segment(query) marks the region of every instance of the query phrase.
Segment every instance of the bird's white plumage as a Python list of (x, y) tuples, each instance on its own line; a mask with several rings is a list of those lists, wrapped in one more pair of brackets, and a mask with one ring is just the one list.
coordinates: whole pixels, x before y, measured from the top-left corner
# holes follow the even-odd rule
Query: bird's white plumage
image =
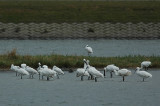
[(149, 61), (143, 61), (141, 64), (141, 69), (144, 68), (145, 68), (146, 71), (147, 69), (151, 64), (151, 62)]
[(58, 67), (54, 65), (52, 69), (53, 70), (57, 72), (57, 74), (60, 74), (58, 75), (63, 74), (65, 73)]
[(20, 66), (14, 66), (12, 63), (11, 68), (11, 69), (17, 72), (22, 75), (29, 75), (29, 74), (25, 69), (18, 67)]
[(88, 72), (88, 71), (85, 70), (87, 66), (86, 64), (86, 60), (84, 59), (83, 58), (84, 64), (84, 68), (78, 68), (76, 71), (76, 75), (77, 77), (82, 76), (90, 76)]
[(44, 76), (51, 77), (56, 76), (56, 72), (55, 71), (48, 68), (43, 68), (43, 70), (42, 68), (40, 72), (42, 76)]
[(26, 66), (25, 70), (26, 68), (26, 72), (27, 71), (31, 74), (38, 74), (38, 72), (34, 69), (28, 66)]
[(126, 69), (121, 69), (117, 71), (115, 69), (114, 71), (117, 76), (127, 76), (131, 75), (131, 71), (130, 71)]
[(17, 68), (19, 68), (19, 66), (15, 66), (12, 64), (10, 69), (13, 71), (17, 72)]
[(39, 65), (37, 69), (37, 71), (39, 74), (41, 70), (42, 72), (43, 68), (41, 67), (41, 63), (39, 61), (38, 65)]
[(42, 68), (48, 68), (48, 66), (47, 65), (43, 65)]
[(104, 78), (104, 75), (94, 67), (90, 66), (89, 65), (88, 72), (95, 77), (99, 78), (100, 77)]
[[(112, 72), (114, 72), (114, 70), (118, 71), (119, 69), (119, 67), (118, 67), (113, 64), (109, 65), (108, 64), (105, 68), (104, 66), (104, 71), (105, 71), (108, 72), (106, 71), (110, 72), (110, 76), (112, 79)], [(104, 73), (105, 73), (106, 72), (104, 72)]]
[(106, 68), (105, 66), (105, 70), (110, 72), (114, 72), (112, 71), (117, 70), (118, 72), (119, 68), (120, 67), (118, 67), (113, 64), (109, 65), (108, 64)]
[(118, 70), (119, 75), (122, 76), (127, 76), (131, 75), (131, 71), (130, 71), (126, 69), (120, 69), (122, 70)]
[(115, 70), (114, 69), (115, 75), (120, 76), (124, 77), (123, 78), (123, 82), (124, 80), (125, 75), (126, 76), (130, 76), (132, 74), (130, 70), (126, 69), (121, 69), (117, 71)]
[(78, 68), (76, 71), (77, 74), (76, 75), (77, 77), (82, 76), (90, 76), (87, 70), (86, 72), (84, 68)]
[(87, 45), (85, 47), (86, 52), (87, 50), (88, 55), (93, 54), (93, 52), (92, 48)]
[(88, 63), (87, 63), (86, 61), (87, 65), (86, 70), (87, 70), (89, 74), (93, 76), (95, 79), (96, 82), (96, 78), (102, 77), (103, 79), (104, 77), (104, 75), (94, 67), (90, 66), (88, 61)]
[(143, 78), (143, 82), (145, 78), (146, 79), (147, 78), (152, 78), (152, 75), (149, 73), (145, 71), (140, 71), (141, 68), (137, 67), (136, 70), (136, 74), (141, 77)]
[(25, 69), (19, 67), (16, 69), (17, 71), (21, 76), (21, 80), (22, 78), (22, 76), (26, 75), (30, 75), (29, 74)]
[(17, 71), (19, 73), (23, 75), (29, 75), (29, 74), (26, 70), (22, 68), (18, 68)]
[(25, 69), (27, 65), (24, 63), (22, 63), (21, 66), (21, 68)]

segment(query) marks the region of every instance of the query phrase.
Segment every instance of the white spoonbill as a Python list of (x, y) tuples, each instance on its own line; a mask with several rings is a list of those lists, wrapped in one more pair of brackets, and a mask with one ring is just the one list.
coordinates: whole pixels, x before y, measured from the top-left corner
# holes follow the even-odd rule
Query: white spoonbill
[(41, 66), (41, 63), (39, 61), (38, 65), (39, 65), (37, 69), (37, 71), (39, 74), (39, 80), (40, 78), (40, 74), (43, 69)]
[(109, 65), (106, 65), (108, 66), (104, 68), (104, 76), (106, 76), (106, 71), (109, 71), (110, 73), (110, 77), (111, 79), (113, 75), (111, 74), (115, 71), (114, 70), (118, 71), (119, 69), (119, 67), (118, 67), (113, 64)]
[[(38, 65), (39, 65), (37, 69), (37, 70), (39, 74), (39, 80), (41, 75), (41, 74), (45, 67), (46, 68), (48, 69), (48, 66), (46, 65), (41, 66), (41, 63), (39, 61)], [(43, 78), (44, 74), (43, 76), (42, 74), (42, 80)]]
[(136, 74), (141, 77), (143, 78), (143, 82), (145, 78), (146, 79), (147, 78), (152, 78), (152, 75), (149, 73), (145, 71), (140, 71), (141, 68), (137, 67), (136, 70)]
[(78, 68), (76, 71), (76, 75), (77, 77), (81, 76), (81, 81), (83, 81), (83, 76), (88, 76), (89, 77), (90, 76), (88, 72), (89, 71), (85, 71), (86, 67), (87, 66), (85, 61), (87, 60), (83, 59), (84, 63), (84, 68)]
[(27, 65), (24, 63), (22, 63), (21, 66), (21, 68), (25, 69)]
[(16, 72), (16, 77), (17, 75), (17, 70), (16, 69), (20, 67), (18, 66), (14, 66), (12, 63), (10, 70), (11, 68), (11, 70)]
[(17, 71), (21, 76), (21, 80), (22, 78), (22, 76), (26, 75), (30, 75), (29, 74), (25, 69), (19, 67), (16, 69)]
[(94, 53), (93, 52), (92, 48), (87, 45), (86, 44), (85, 49), (88, 53), (88, 57), (89, 56)]
[(114, 69), (115, 75), (120, 76), (124, 77), (123, 78), (123, 83), (125, 79), (125, 76), (127, 76), (131, 75), (131, 71), (126, 69), (121, 69), (117, 71), (115, 70)]
[[(37, 69), (37, 71), (39, 74), (39, 79), (40, 81), (41, 72), (42, 72), (44, 68), (48, 68), (48, 66), (46, 65), (41, 66), (41, 63), (39, 61), (38, 65), (39, 65)], [(43, 75), (42, 78), (43, 80)]]
[[(89, 74), (91, 76), (88, 77), (88, 81), (89, 79), (94, 80), (94, 79), (93, 75), (89, 73), (88, 70), (86, 70), (87, 66), (87, 64), (88, 66), (90, 61), (85, 59), (83, 59), (84, 63), (84, 67), (85, 71), (87, 71)], [(90, 67), (92, 67), (91, 65)]]
[(39, 61), (37, 70), (39, 70), (43, 67), (41, 67), (41, 63)]
[(149, 61), (143, 61), (141, 64), (141, 69), (144, 68), (146, 70), (148, 70), (148, 68), (151, 64), (151, 62)]
[(41, 74), (42, 76), (46, 76), (47, 78), (48, 81), (50, 77), (56, 76), (56, 72), (55, 71), (48, 68), (43, 68), (45, 69), (41, 70)]
[(64, 72), (58, 67), (54, 65), (52, 69), (52, 70), (56, 71), (57, 75), (58, 80), (59, 79), (59, 75), (64, 75)]
[(95, 78), (95, 82), (97, 82), (97, 78), (101, 77), (104, 78), (104, 75), (94, 67), (90, 66), (87, 62), (86, 72), (87, 70), (90, 75), (91, 75)]
[(38, 74), (38, 72), (34, 69), (28, 66), (27, 65), (25, 69), (27, 69), (25, 70), (29, 72), (30, 76), (30, 78), (34, 78), (33, 77), (34, 74)]

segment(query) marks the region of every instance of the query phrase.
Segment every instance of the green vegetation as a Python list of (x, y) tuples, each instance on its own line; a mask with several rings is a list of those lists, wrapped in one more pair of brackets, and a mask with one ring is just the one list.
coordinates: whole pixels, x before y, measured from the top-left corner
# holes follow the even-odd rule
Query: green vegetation
[(83, 59), (85, 58), (90, 60), (90, 63), (91, 65), (96, 67), (97, 68), (102, 68), (110, 64), (114, 64), (120, 67), (121, 68), (135, 68), (138, 66), (140, 66), (140, 63), (145, 60), (148, 60), (152, 62), (152, 66), (150, 67), (156, 68), (160, 68), (160, 57), (152, 56), (148, 57), (142, 56), (135, 56), (117, 57), (95, 57), (77, 56), (72, 56), (54, 55), (56, 54), (50, 55), (43, 55), (32, 56), (26, 55), (24, 56), (16, 54), (16, 49), (15, 49), (10, 52), (6, 54), (0, 55), (0, 67), (1, 69), (5, 69), (10, 68), (11, 64), (18, 65), (20, 66), (21, 63), (25, 63), (30, 66), (36, 68), (38, 67), (38, 63), (40, 62), (49, 66), (50, 67), (54, 66), (52, 65), (57, 65), (58, 67), (65, 68), (78, 68), (83, 67)]
[(124, 23), (129, 22), (137, 23), (140, 22), (146, 22), (144, 23), (152, 22), (157, 23), (155, 22), (160, 22), (160, 2), (156, 1), (116, 1), (118, 2), (112, 1), (64, 1), (0, 1), (0, 22), (9, 23), (9, 22), (18, 23), (22, 22), (25, 23), (35, 22), (36, 23), (44, 22), (49, 23), (61, 23), (65, 22), (69, 23), (78, 22), (102, 22), (100, 23), (108, 22), (117, 23), (115, 22), (120, 22)]

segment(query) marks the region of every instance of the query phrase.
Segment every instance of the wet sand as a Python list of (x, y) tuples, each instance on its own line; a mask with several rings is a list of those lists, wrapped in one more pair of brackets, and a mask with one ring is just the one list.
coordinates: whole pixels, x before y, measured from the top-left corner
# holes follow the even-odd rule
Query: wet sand
[(85, 76), (84, 81), (80, 81), (80, 76), (78, 79), (75, 72), (71, 73), (65, 72), (65, 76), (60, 76), (60, 80), (55, 78), (49, 81), (43, 80), (39, 80), (36, 74), (34, 79), (29, 79), (28, 76), (24, 76), (22, 80), (20, 77), (16, 77), (14, 72), (9, 71), (5, 72), (1, 71), (0, 74), (0, 102), (1, 106), (57, 106), (158, 106), (160, 103), (159, 98), (160, 100), (160, 82), (159, 84), (160, 79), (159, 74), (160, 76), (160, 69), (151, 69), (150, 73), (153, 75), (153, 78), (149, 79), (142, 83), (142, 79), (135, 74), (133, 74), (130, 76), (126, 77), (125, 82), (122, 82), (122, 78), (118, 76), (112, 76), (115, 78), (109, 78), (109, 72), (106, 78), (99, 78), (97, 83), (92, 80), (88, 80)]

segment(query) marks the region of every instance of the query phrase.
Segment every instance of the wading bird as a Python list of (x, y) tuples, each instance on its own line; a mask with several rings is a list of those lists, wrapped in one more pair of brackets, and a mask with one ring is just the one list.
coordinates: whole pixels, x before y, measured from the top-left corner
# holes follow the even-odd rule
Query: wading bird
[(11, 68), (11, 70), (16, 72), (16, 76), (17, 76), (17, 72), (18, 73), (16, 69), (20, 67), (18, 66), (14, 66), (12, 63), (10, 70)]
[(140, 71), (141, 68), (137, 67), (136, 70), (135, 70), (137, 75), (143, 78), (143, 82), (144, 80), (144, 79), (148, 78), (152, 78), (152, 75), (149, 73), (145, 71)]
[(38, 74), (38, 72), (34, 69), (28, 66), (26, 66), (25, 70), (28, 71), (29, 75), (30, 73), (30, 78), (34, 78), (33, 77), (34, 74)]
[(92, 56), (90, 55), (94, 53), (93, 52), (92, 48), (87, 45), (85, 47), (86, 52), (87, 50), (88, 56)]
[(92, 76), (94, 76), (92, 77), (96, 80), (94, 81), (97, 82), (97, 78), (101, 78), (100, 77), (104, 78), (104, 75), (94, 67), (90, 66), (88, 62), (87, 65), (87, 66), (85, 71), (89, 71), (87, 72)]
[(25, 69), (27, 65), (24, 63), (22, 63), (21, 66), (21, 68)]
[(124, 77), (123, 78), (123, 83), (125, 79), (125, 76), (127, 76), (131, 75), (131, 71), (126, 69), (121, 69), (117, 71), (115, 70), (114, 69), (115, 75), (120, 76)]
[(19, 67), (16, 69), (19, 74), (20, 76), (21, 74), (21, 78), (22, 80), (22, 76), (26, 75), (30, 75), (29, 74), (25, 69)]
[(110, 65), (106, 66), (108, 67), (104, 67), (104, 76), (106, 76), (106, 71), (109, 71), (110, 73), (110, 77), (111, 79), (113, 75), (111, 74), (115, 71), (114, 70), (118, 71), (119, 69), (119, 67), (118, 67), (113, 64)]
[(55, 71), (48, 68), (43, 68), (40, 72), (40, 73), (42, 76), (46, 76), (47, 78), (48, 81), (49, 79), (49, 78), (57, 75), (57, 73)]
[(43, 69), (41, 66), (41, 63), (39, 61), (38, 65), (39, 65), (37, 69), (37, 71), (39, 75), (39, 80), (40, 78), (40, 74)]
[(76, 71), (76, 75), (77, 77), (81, 76), (81, 81), (83, 81), (83, 76), (88, 76), (89, 77), (90, 76), (88, 72), (89, 71), (85, 71), (86, 67), (87, 66), (85, 61), (87, 60), (83, 59), (84, 63), (84, 68), (78, 68)]
[(42, 76), (42, 80), (44, 75), (41, 75), (41, 72), (42, 74), (42, 72), (45, 68), (48, 69), (48, 66), (46, 65), (41, 66), (41, 63), (40, 62), (38, 63), (39, 67), (38, 66), (37, 70), (39, 74), (39, 78), (40, 80), (40, 76)]
[(64, 72), (58, 67), (54, 65), (52, 69), (53, 70), (57, 73), (57, 77), (59, 80), (59, 75), (64, 75)]
[(141, 64), (141, 69), (143, 69), (144, 68), (146, 72), (148, 69), (148, 68), (151, 64), (151, 62), (149, 61), (143, 61)]

